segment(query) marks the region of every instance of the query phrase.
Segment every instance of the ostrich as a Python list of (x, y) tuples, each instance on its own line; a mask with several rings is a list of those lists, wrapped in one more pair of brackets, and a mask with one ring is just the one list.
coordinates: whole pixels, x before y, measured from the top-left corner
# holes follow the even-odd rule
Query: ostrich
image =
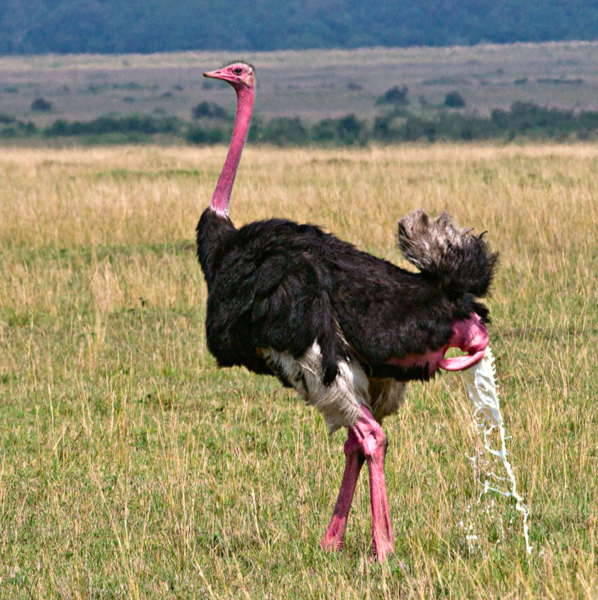
[[(420, 270), (416, 274), (368, 254), (313, 225), (278, 219), (254, 222), (237, 229), (229, 218), (229, 201), (251, 117), (255, 91), (255, 72), (251, 65), (237, 62), (203, 75), (228, 82), (237, 92), (237, 109), (231, 144), (211, 201), (197, 224), (197, 254), (208, 288), (206, 327), (207, 346), (221, 367), (243, 365), (254, 373), (274, 375), (286, 386), (296, 389), (308, 405), (313, 405), (322, 413), (331, 433), (340, 428), (348, 428), (348, 437), (344, 446), (345, 468), (334, 512), (321, 544), (325, 550), (342, 550), (347, 520), (362, 464), (368, 465), (372, 519), (373, 553), (381, 561), (395, 550), (384, 473), (387, 439), (380, 424), (385, 417), (397, 411), (404, 398), (407, 380), (428, 380), (438, 369), (463, 370), (481, 361), (488, 343), (488, 308), (477, 300), (487, 294), (493, 277), (497, 255), (490, 251), (483, 236), (458, 227), (445, 212), (432, 220), (420, 209), (398, 222), (398, 242), (403, 255)], [(460, 348), (466, 355), (444, 358), (450, 347)]]

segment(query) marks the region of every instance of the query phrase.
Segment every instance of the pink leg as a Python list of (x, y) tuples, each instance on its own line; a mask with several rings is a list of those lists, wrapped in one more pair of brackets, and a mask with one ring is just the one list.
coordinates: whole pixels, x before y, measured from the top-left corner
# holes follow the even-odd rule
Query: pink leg
[(384, 467), (387, 444), (387, 439), (381, 427), (375, 420), (367, 408), (362, 407), (362, 415), (353, 429), (368, 465), (370, 484), (370, 495), (372, 515), (373, 549), (376, 557), (381, 561), (385, 560), (388, 555), (394, 552), (394, 542), (388, 504)]
[(349, 434), (345, 446), (346, 463), (342, 482), (332, 518), (322, 541), (322, 548), (332, 550), (342, 550), (347, 521), (360, 471), (365, 460), (368, 465), (370, 480), (370, 493), (372, 513), (373, 551), (379, 561), (383, 561), (390, 554), (394, 552), (394, 541), (388, 505), (384, 468), (387, 443), (386, 436), (367, 408), (362, 407), (362, 415), (354, 427), (349, 429)]
[(343, 478), (331, 521), (327, 529), (321, 544), (323, 549), (340, 551), (343, 547), (347, 521), (353, 498), (358, 478), (365, 459), (355, 433), (353, 429), (349, 429), (348, 438), (344, 446), (344, 450), (346, 458), (345, 468)]

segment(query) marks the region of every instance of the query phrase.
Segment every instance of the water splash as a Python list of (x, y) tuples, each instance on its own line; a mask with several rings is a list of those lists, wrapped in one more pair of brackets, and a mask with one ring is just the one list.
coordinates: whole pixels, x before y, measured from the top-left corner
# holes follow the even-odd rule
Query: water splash
[[(490, 455), (500, 459), (508, 477), (501, 477), (492, 472), (487, 475), (483, 484), (483, 489), (478, 499), (480, 502), (483, 495), (491, 491), (507, 497), (513, 497), (516, 502), (516, 510), (520, 512), (523, 518), (523, 530), (527, 553), (531, 554), (533, 548), (530, 543), (529, 536), (529, 508), (524, 502), (523, 498), (517, 491), (517, 482), (511, 465), (507, 458), (506, 439), (496, 384), (494, 360), (490, 347), (487, 347), (484, 358), (477, 364), (467, 370), (461, 372), (467, 387), (469, 396), (476, 406), (474, 417), (482, 432), (484, 441), (484, 448)], [(496, 449), (491, 446), (490, 437), (494, 430), (498, 430), (500, 437), (500, 449)], [(509, 489), (504, 490), (492, 485), (492, 481), (501, 482), (506, 482)], [(474, 456), (472, 459), (474, 466), (478, 456)], [(476, 418), (480, 415), (485, 418), (481, 421)]]

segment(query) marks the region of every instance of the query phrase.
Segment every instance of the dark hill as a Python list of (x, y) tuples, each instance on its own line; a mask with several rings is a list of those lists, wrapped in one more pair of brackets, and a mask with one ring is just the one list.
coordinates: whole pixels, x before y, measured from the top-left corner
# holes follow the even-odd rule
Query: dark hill
[(507, 43), (520, 41), (535, 42), (557, 40), (598, 40), (598, 2), (591, 0), (391, 0), (220, 0), (73, 0), (12, 0), (0, 2), (0, 54), (73, 53), (147, 53), (163, 51), (204, 49), (223, 50), (261, 50), (374, 46), (427, 46), (470, 45), (484, 42)]

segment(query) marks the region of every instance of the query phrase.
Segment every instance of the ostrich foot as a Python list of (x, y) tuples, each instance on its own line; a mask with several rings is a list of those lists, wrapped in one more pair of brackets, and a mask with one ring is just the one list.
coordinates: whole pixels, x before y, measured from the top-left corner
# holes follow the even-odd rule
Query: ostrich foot
[(331, 521), (322, 540), (321, 545), (324, 550), (333, 551), (340, 551), (343, 547), (347, 521), (360, 471), (365, 461), (365, 457), (362, 452), (356, 436), (353, 429), (349, 429), (348, 438), (344, 446), (344, 450), (346, 458), (345, 468), (341, 485)]

